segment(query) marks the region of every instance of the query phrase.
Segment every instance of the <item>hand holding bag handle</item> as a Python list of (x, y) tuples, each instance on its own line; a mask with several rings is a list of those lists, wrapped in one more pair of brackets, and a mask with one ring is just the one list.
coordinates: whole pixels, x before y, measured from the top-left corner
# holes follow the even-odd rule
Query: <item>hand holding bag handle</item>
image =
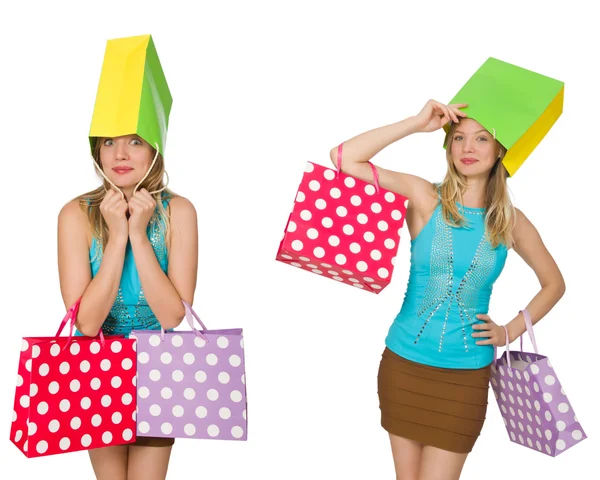
[[(58, 338), (67, 323), (69, 323), (69, 337), (62, 350), (63, 352), (72, 341), (73, 333), (82, 297), (80, 297), (68, 310), (63, 319), (59, 327), (57, 332), (54, 337)], [(103, 349), (105, 345), (105, 341), (102, 329), (100, 329), (98, 334), (100, 339), (101, 346)]]
[[(509, 346), (510, 341), (509, 340), (509, 336), (507, 327), (504, 325), (502, 325), (505, 331), (505, 335), (507, 359), (508, 368), (511, 368), (510, 347)], [(498, 346), (494, 345), (494, 367), (497, 363), (497, 347)]]
[[(532, 343), (534, 348), (534, 352), (537, 354), (539, 353), (534, 333), (533, 328), (531, 317), (527, 309), (525, 309), (519, 312), (523, 314), (525, 321), (527, 332)], [(522, 352), (523, 350), (523, 335), (520, 338), (520, 346)]]
[[(374, 179), (374, 185), (377, 193), (379, 193), (380, 188), (379, 183), (379, 175), (377, 169), (370, 161), (366, 163), (368, 163), (371, 167), (373, 173)], [(342, 159), (342, 155), (343, 143), (338, 146), (337, 155), (337, 173), (336, 178), (338, 178), (341, 171)]]

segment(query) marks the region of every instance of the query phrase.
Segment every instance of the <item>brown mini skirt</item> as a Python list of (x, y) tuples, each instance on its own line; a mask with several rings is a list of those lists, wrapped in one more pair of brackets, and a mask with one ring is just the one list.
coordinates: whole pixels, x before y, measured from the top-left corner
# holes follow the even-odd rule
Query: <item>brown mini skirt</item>
[(142, 446), (159, 447), (172, 446), (174, 443), (174, 438), (149, 437), (145, 437), (137, 436), (135, 442), (129, 445), (136, 446)]
[(383, 353), (378, 374), (378, 389), (382, 427), (391, 434), (445, 450), (460, 453), (467, 453), (471, 451), (481, 431), (486, 416), (490, 370), (490, 366), (479, 369), (450, 369), (434, 367), (413, 362), (403, 358), (386, 348)]

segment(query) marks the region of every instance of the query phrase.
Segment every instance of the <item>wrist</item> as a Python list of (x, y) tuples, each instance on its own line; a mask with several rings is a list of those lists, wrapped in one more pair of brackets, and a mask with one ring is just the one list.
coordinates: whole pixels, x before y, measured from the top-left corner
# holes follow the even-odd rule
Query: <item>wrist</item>
[(508, 330), (509, 340), (511, 343), (518, 339), (521, 335), (523, 333), (514, 327), (516, 327), (514, 320), (505, 325)]
[(107, 244), (115, 245), (119, 247), (123, 247), (127, 245), (128, 237), (127, 233), (115, 233), (113, 234), (109, 234), (109, 236)]
[(418, 120), (416, 116), (410, 116), (398, 123), (403, 124), (403, 125), (406, 129), (407, 135), (415, 133), (419, 133), (421, 131)]
[(141, 244), (148, 243), (149, 243), (149, 239), (148, 238), (145, 231), (141, 232), (131, 231), (129, 235), (129, 238), (133, 247)]

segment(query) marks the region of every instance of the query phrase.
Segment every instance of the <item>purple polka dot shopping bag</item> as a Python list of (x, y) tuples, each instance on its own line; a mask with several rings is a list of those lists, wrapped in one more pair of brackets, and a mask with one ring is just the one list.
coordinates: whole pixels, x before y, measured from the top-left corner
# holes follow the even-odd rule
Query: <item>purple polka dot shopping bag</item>
[(523, 312), (528, 333), (534, 347), (535, 353), (523, 352), (523, 340), (521, 336), (521, 351), (510, 351), (507, 340), (506, 350), (501, 358), (495, 361), (491, 368), (491, 385), (511, 441), (548, 455), (554, 457), (587, 438), (548, 358), (539, 354), (529, 313), (525, 309)]
[[(193, 331), (161, 331), (133, 330), (130, 338), (137, 339), (137, 431), (139, 436), (174, 438), (247, 440), (247, 425), (244, 348), (242, 329), (207, 330), (189, 304), (183, 301), (186, 311), (186, 318)], [(194, 328), (193, 317), (200, 323), (202, 330)]]
[(374, 185), (341, 173), (341, 144), (338, 150), (338, 171), (308, 161), (277, 255), (276, 260), (372, 293), (379, 293), (390, 283), (405, 216), (408, 199), (396, 193), (380, 188), (376, 168), (371, 164), (374, 177)]

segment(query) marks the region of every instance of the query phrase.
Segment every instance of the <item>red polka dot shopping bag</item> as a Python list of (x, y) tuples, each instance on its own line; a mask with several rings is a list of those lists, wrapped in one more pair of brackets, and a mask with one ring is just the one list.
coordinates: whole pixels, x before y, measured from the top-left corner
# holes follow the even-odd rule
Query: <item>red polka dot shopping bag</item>
[[(116, 336), (95, 338), (72, 336), (81, 298), (68, 310), (55, 337), (23, 337), (19, 365), (10, 440), (29, 458), (130, 443), (136, 439), (135, 411), (136, 407), (136, 356), (134, 340)], [(69, 337), (58, 336), (68, 322), (70, 326)]]
[[(137, 339), (138, 369), (138, 397), (137, 432), (138, 436), (227, 440), (238, 440), (243, 441), (247, 439), (247, 411), (243, 329), (208, 330), (188, 303), (184, 302), (186, 318), (193, 331), (164, 331), (134, 330), (130, 336)], [(202, 331), (194, 328), (193, 317), (202, 325)]]
[(308, 162), (295, 199), (293, 210), (289, 217), (276, 259), (293, 266), (377, 294), (390, 283), (404, 219), (408, 198), (379, 187), (377, 171), (373, 164), (374, 185), (341, 173), (341, 144), (338, 148), (338, 171)]
[(506, 351), (500, 359), (494, 362), (491, 368), (491, 378), (492, 388), (510, 439), (513, 442), (554, 457), (587, 438), (548, 358), (539, 354), (529, 313), (523, 310), (528, 334), (533, 344), (535, 353), (523, 352), (523, 340), (521, 336), (521, 351), (509, 351), (508, 342), (508, 332)]

